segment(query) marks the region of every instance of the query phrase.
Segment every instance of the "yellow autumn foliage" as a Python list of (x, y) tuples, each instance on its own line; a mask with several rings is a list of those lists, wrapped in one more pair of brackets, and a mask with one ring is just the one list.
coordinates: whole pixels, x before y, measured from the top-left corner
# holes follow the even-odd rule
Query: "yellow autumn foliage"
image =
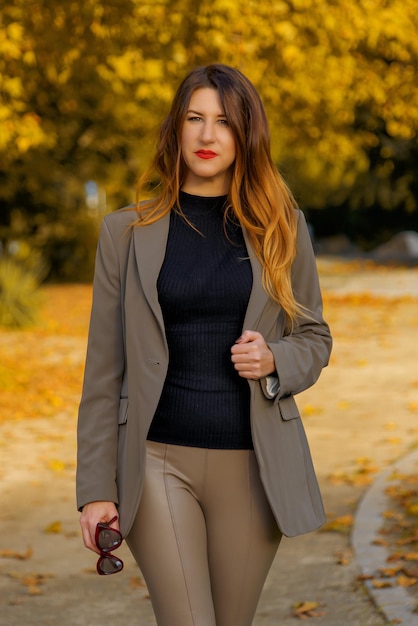
[[(6, 169), (34, 165), (29, 153), (35, 150), (41, 164), (35, 175), (41, 196), (54, 159), (62, 163), (70, 158), (75, 165), (74, 175), (124, 183), (149, 159), (149, 135), (163, 115), (179, 79), (193, 66), (218, 60), (238, 67), (252, 79), (263, 97), (271, 123), (274, 159), (289, 172), (301, 195), (312, 206), (321, 206), (333, 193), (345, 194), (370, 167), (369, 148), (380, 144), (382, 131), (396, 142), (412, 141), (418, 133), (418, 21), (415, 0), (357, 0), (314, 1), (310, 0), (267, 0), (263, 2), (226, 0), (194, 2), (190, 0), (121, 0), (117, 3), (107, 3), (102, 0), (84, 0), (83, 4), (72, 0), (52, 4), (47, 0), (15, 0), (0, 9), (0, 120), (0, 160)], [(22, 175), (9, 177), (4, 184), (9, 196), (22, 181)], [(380, 171), (383, 178), (391, 175), (391, 155), (387, 156), (389, 167)], [(118, 164), (122, 158), (125, 165), (125, 180), (121, 180)], [(407, 183), (402, 195), (413, 204)]]

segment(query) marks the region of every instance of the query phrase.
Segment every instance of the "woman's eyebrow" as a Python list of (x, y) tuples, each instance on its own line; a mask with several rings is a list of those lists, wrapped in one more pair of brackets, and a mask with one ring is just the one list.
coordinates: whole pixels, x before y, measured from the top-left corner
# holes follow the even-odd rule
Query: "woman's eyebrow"
[[(187, 114), (192, 114), (200, 116), (203, 116), (204, 114), (198, 111), (191, 109), (190, 108), (187, 112)], [(226, 117), (226, 115), (225, 113), (221, 113), (216, 116), (221, 118)]]

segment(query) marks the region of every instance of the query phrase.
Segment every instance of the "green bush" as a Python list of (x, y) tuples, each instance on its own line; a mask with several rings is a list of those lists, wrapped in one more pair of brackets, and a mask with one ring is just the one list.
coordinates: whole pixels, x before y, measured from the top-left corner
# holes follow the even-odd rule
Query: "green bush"
[(84, 211), (67, 211), (58, 218), (47, 214), (38, 215), (36, 220), (25, 219), (23, 211), (16, 210), (9, 226), (0, 226), (0, 246), (8, 257), (18, 262), (26, 269), (34, 273), (40, 282), (91, 282), (93, 273), (97, 242), (100, 224), (103, 214), (91, 216)]
[(46, 276), (47, 282), (88, 282), (92, 281), (99, 226), (100, 222), (86, 215), (75, 213), (71, 218), (54, 222), (45, 223), (39, 230), (36, 237), (32, 237), (31, 244), (32, 248), (40, 253), (46, 264), (48, 269)]
[(36, 320), (40, 301), (39, 288), (39, 279), (35, 271), (27, 269), (22, 264), (10, 257), (2, 257), (0, 260), (0, 325), (9, 328), (21, 328), (33, 324)]

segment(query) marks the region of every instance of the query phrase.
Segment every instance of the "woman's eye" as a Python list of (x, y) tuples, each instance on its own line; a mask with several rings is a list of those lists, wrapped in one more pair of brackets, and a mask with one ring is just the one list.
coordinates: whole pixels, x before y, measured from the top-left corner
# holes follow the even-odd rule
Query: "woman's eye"
[(201, 118), (197, 116), (192, 116), (188, 118), (187, 117), (188, 121), (201, 121), (202, 118)]
[(219, 122), (221, 125), (225, 125), (227, 126), (229, 125), (227, 120), (225, 119), (220, 119)]

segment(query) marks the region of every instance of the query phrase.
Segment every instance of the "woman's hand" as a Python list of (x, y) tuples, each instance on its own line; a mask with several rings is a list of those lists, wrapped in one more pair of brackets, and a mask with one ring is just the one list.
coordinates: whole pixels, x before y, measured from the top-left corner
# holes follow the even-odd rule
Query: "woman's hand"
[(231, 349), (231, 359), (237, 372), (241, 377), (254, 380), (258, 380), (275, 372), (275, 366), (273, 354), (267, 345), (263, 337), (259, 332), (246, 330), (237, 340)]
[[(97, 523), (102, 522), (106, 523), (114, 517), (118, 517), (118, 512), (114, 502), (98, 501), (86, 504), (83, 508), (80, 518), (80, 525), (82, 530), (82, 534), (85, 547), (99, 554), (100, 552), (95, 543), (95, 536)], [(111, 526), (119, 531), (119, 525), (118, 520)]]

